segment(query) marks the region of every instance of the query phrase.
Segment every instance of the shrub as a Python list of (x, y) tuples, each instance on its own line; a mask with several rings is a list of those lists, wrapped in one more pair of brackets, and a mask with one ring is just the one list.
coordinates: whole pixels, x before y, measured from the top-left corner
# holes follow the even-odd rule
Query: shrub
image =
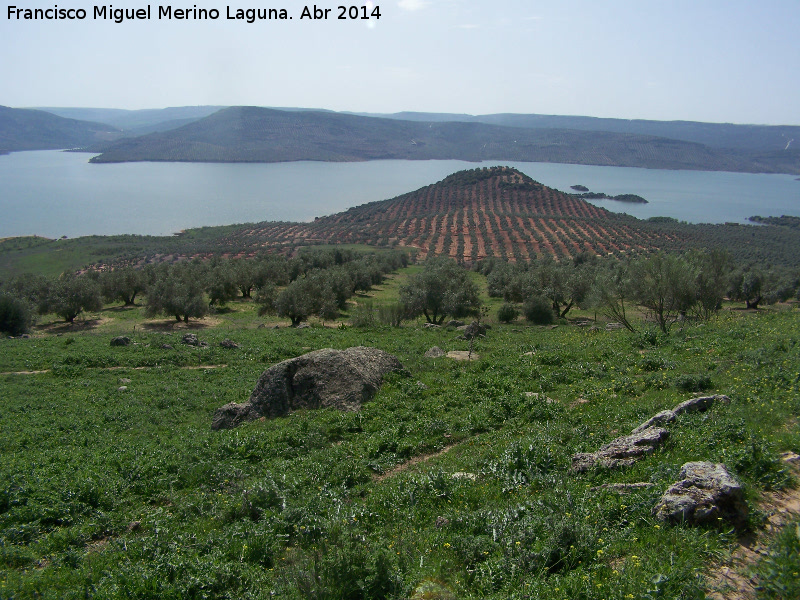
[(509, 303), (505, 303), (498, 308), (497, 316), (498, 320), (502, 323), (509, 323), (515, 320), (519, 314), (519, 312), (513, 304)]
[(371, 327), (375, 325), (376, 321), (375, 312), (372, 303), (368, 302), (360, 303), (352, 310), (351, 323), (354, 327)]
[(696, 374), (685, 374), (676, 378), (675, 383), (675, 387), (687, 392), (701, 392), (711, 389), (713, 386), (711, 379), (708, 375)]
[(6, 295), (0, 295), (0, 332), (6, 333), (13, 336), (25, 333), (29, 330), (32, 324), (32, 319), (31, 312), (27, 305), (22, 300)]
[(399, 302), (386, 305), (382, 305), (378, 307), (378, 319), (380, 323), (394, 327), (399, 327), (407, 316), (403, 306)]
[(534, 296), (525, 302), (523, 306), (523, 314), (527, 320), (534, 324), (541, 325), (552, 324), (555, 320), (555, 315), (550, 301), (542, 296)]

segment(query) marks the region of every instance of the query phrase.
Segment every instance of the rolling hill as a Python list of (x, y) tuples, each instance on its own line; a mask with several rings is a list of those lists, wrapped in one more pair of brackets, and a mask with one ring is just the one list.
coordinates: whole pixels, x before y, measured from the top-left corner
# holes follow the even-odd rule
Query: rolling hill
[(358, 206), (341, 213), (318, 218), (310, 223), (264, 223), (244, 228), (230, 236), (227, 241), (233, 248), (265, 244), (292, 247), (306, 244), (349, 243), (416, 248), (423, 257), (429, 254), (447, 255), (461, 262), (470, 263), (491, 256), (517, 260), (526, 260), (547, 254), (564, 260), (583, 252), (605, 255), (678, 247), (688, 239), (685, 235), (653, 230), (647, 223), (625, 215), (611, 212), (576, 197), (545, 186), (516, 170), (508, 167), (494, 167), (458, 172), (437, 183), (391, 199)]
[(759, 162), (742, 151), (716, 149), (701, 144), (652, 136), (608, 132), (510, 127), (480, 123), (407, 121), (319, 111), (287, 111), (254, 107), (230, 107), (176, 129), (122, 140), (94, 148), (103, 153), (91, 160), (96, 163), (141, 161), (242, 162), (278, 162), (307, 160), (330, 161), (357, 161), (387, 159), (454, 159), (470, 161), (496, 160), (568, 163), (672, 169), (688, 169), (754, 172), (800, 172), (800, 155), (794, 155), (778, 169), (773, 168), (768, 157)]
[(115, 139), (121, 135), (120, 131), (113, 127), (100, 123), (64, 118), (40, 110), (18, 109), (0, 106), (0, 151), (8, 152), (15, 151), (73, 148)]
[(786, 125), (760, 125), (682, 121), (661, 121), (637, 119), (623, 119), (576, 116), (504, 113), (478, 115), (440, 113), (401, 112), (390, 114), (358, 113), (363, 115), (404, 120), (434, 122), (447, 122), (452, 121), (475, 122), (513, 127), (540, 129), (567, 129), (583, 131), (598, 131), (653, 136), (698, 143), (717, 149), (734, 149), (749, 152), (761, 152), (780, 151), (800, 143), (800, 126)]
[(94, 108), (44, 107), (38, 109), (66, 118), (94, 121), (107, 124), (131, 135), (138, 135), (175, 128), (210, 115), (224, 107), (220, 106), (187, 106), (183, 107), (169, 107), (161, 109), (141, 109), (137, 110)]

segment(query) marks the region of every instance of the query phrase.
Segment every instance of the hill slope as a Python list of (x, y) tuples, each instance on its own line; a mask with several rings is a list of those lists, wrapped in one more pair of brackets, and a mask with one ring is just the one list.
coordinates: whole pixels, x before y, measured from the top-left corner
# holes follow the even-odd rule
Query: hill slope
[(156, 131), (162, 131), (182, 125), (203, 118), (224, 107), (220, 106), (186, 106), (184, 107), (169, 107), (161, 109), (144, 109), (134, 110), (95, 108), (45, 107), (38, 109), (66, 118), (94, 121), (108, 124), (125, 132), (139, 135)]
[[(752, 172), (777, 172), (767, 161), (758, 162), (740, 152), (715, 149), (700, 144), (657, 137), (608, 132), (508, 127), (481, 123), (405, 121), (317, 111), (286, 111), (254, 107), (230, 107), (177, 129), (119, 141), (98, 149), (104, 152), (91, 162), (162, 161), (227, 162), (277, 162), (307, 160), (332, 161), (355, 161), (385, 159), (453, 159), (473, 161), (494, 160), (570, 163), (653, 168), (717, 170)], [(800, 159), (781, 169), (800, 173)]]
[(418, 248), (423, 256), (428, 254), (447, 255), (461, 262), (472, 262), (491, 256), (523, 261), (546, 254), (567, 259), (585, 251), (601, 255), (675, 247), (683, 243), (685, 237), (662, 231), (655, 233), (643, 222), (623, 214), (613, 213), (576, 197), (547, 187), (510, 167), (493, 167), (456, 173), (437, 183), (392, 199), (366, 204), (341, 213), (316, 219), (313, 223), (266, 223), (247, 228), (234, 236), (242, 247), (255, 238), (272, 244), (295, 245), (309, 243), (356, 243), (378, 245), (397, 245)]
[(117, 138), (122, 133), (113, 127), (100, 123), (64, 118), (40, 110), (18, 109), (0, 106), (0, 150), (13, 151), (73, 148), (110, 140)]
[[(682, 121), (660, 121), (636, 119), (599, 118), (595, 117), (505, 113), (478, 115), (435, 113), (402, 112), (391, 114), (376, 114), (360, 113), (366, 116), (377, 116), (402, 120), (446, 122), (451, 121), (476, 122), (513, 127), (541, 129), (567, 129), (585, 131), (600, 131), (661, 137), (698, 143), (714, 148), (725, 149), (734, 149), (750, 152), (783, 151), (792, 139), (800, 143), (800, 126), (786, 125), (760, 125)], [(797, 143), (791, 142), (790, 148)]]

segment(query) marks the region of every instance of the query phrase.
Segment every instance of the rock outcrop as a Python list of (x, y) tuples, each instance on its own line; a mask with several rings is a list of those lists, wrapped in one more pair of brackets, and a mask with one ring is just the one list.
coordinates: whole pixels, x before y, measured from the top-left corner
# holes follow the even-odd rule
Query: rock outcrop
[(362, 404), (372, 398), (379, 388), (384, 375), (390, 372), (403, 370), (403, 366), (396, 357), (379, 349), (366, 347), (355, 347), (344, 350), (322, 349), (276, 364), (265, 371), (259, 379), (248, 401), (242, 404), (230, 403), (216, 410), (212, 420), (212, 429), (233, 428), (245, 422), (265, 417), (272, 418), (283, 416), (294, 410), (332, 407), (342, 410), (358, 410)]
[(112, 346), (127, 346), (131, 344), (130, 338), (126, 336), (118, 336), (111, 339), (110, 344)]
[(714, 404), (718, 402), (725, 404), (730, 404), (730, 398), (725, 395), (714, 395), (712, 396), (695, 397), (680, 403), (671, 410), (665, 410), (658, 413), (640, 425), (632, 431), (632, 435), (638, 433), (652, 426), (663, 425), (673, 422), (681, 414), (695, 412), (703, 412), (707, 410)]
[(714, 404), (718, 402), (725, 404), (730, 404), (730, 398), (725, 395), (712, 395), (692, 398), (681, 403), (674, 407), (672, 411), (676, 416), (684, 413), (699, 412), (703, 412), (709, 409)]
[(747, 515), (747, 508), (743, 500), (743, 488), (728, 471), (724, 464), (707, 462), (690, 462), (683, 465), (679, 474), (680, 480), (671, 485), (653, 509), (652, 514), (658, 519), (675, 523), (687, 523), (691, 524), (708, 523), (717, 524), (719, 519), (735, 525), (742, 525)]
[(636, 434), (651, 427), (664, 425), (672, 422), (676, 420), (676, 414), (671, 410), (665, 410), (658, 413), (634, 429), (631, 433)]
[(429, 350), (425, 352), (424, 357), (427, 358), (439, 358), (445, 356), (446, 352), (441, 349), (441, 348), (437, 346), (432, 346)]
[(650, 427), (638, 433), (620, 437), (603, 446), (597, 451), (593, 453), (578, 453), (572, 456), (572, 470), (579, 472), (584, 472), (595, 466), (614, 468), (631, 465), (646, 455), (652, 452), (665, 441), (668, 436), (668, 431), (662, 428)]

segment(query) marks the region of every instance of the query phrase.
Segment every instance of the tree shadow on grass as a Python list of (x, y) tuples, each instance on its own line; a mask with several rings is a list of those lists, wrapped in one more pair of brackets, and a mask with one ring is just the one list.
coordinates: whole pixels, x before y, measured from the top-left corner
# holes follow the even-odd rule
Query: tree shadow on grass
[(146, 321), (140, 325), (144, 330), (153, 331), (176, 331), (185, 330), (189, 331), (196, 330), (202, 330), (214, 327), (217, 323), (207, 319), (203, 321), (191, 320), (187, 323), (181, 321), (179, 322), (174, 319), (168, 319), (164, 320)]
[(116, 313), (123, 313), (128, 312), (133, 310), (137, 310), (141, 308), (141, 305), (122, 305), (104, 308), (102, 312), (108, 312), (113, 314)]
[(73, 323), (62, 321), (55, 321), (48, 323), (39, 324), (35, 328), (38, 332), (53, 335), (78, 332), (91, 331), (96, 329), (109, 319), (98, 318), (100, 319), (76, 319)]

